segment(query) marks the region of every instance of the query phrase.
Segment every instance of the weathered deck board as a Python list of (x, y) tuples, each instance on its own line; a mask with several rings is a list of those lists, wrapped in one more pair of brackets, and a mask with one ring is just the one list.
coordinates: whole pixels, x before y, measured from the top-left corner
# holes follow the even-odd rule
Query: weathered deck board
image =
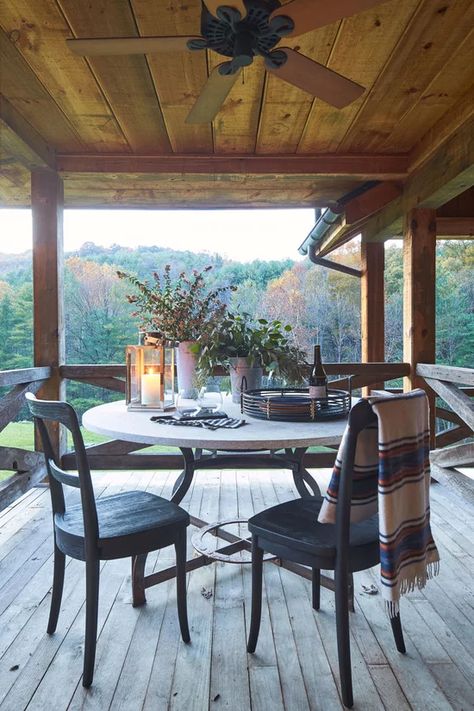
[[(147, 590), (148, 605), (132, 609), (129, 560), (106, 562), (102, 569), (96, 672), (93, 687), (86, 692), (81, 684), (84, 607), (84, 564), (71, 560), (67, 568), (63, 604), (56, 635), (46, 636), (52, 572), (52, 546), (48, 490), (41, 487), (27, 493), (0, 515), (0, 710), (81, 709), (207, 711), (222, 709), (244, 711), (331, 711), (342, 708), (339, 694), (333, 594), (323, 588), (320, 612), (312, 612), (310, 583), (270, 564), (265, 568), (265, 592), (261, 632), (256, 655), (246, 655), (245, 640), (249, 622), (250, 566), (217, 564), (196, 570), (188, 576), (188, 601), (192, 643), (187, 647), (179, 638), (174, 580)], [(440, 576), (402, 602), (402, 614), (408, 653), (406, 657), (397, 654), (380, 597), (361, 594), (363, 580), (378, 583), (376, 571), (355, 575), (356, 612), (351, 618), (355, 708), (394, 711), (414, 709), (468, 709), (474, 707), (474, 625), (472, 621), (473, 588), (471, 543), (474, 533), (474, 511), (441, 486), (432, 487), (433, 528), (442, 559)], [(182, 504), (194, 514), (207, 520), (248, 516), (254, 511), (296, 495), (288, 472), (215, 471), (200, 472)], [(175, 472), (103, 472), (94, 474), (98, 496), (136, 487), (170, 496)], [(148, 569), (158, 569), (174, 561), (172, 548), (149, 556)], [(212, 593), (210, 597), (200, 594), (203, 589)]]

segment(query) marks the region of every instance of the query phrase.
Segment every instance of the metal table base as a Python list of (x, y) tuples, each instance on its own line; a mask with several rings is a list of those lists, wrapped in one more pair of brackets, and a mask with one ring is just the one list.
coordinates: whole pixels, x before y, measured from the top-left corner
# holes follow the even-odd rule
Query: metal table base
[[(290, 469), (296, 488), (301, 497), (320, 496), (321, 492), (315, 480), (303, 466), (303, 460), (307, 447), (300, 447), (274, 451), (215, 451), (207, 453), (201, 449), (181, 448), (185, 467), (178, 477), (173, 488), (172, 501), (179, 504), (189, 489), (196, 471), (200, 469), (220, 469), (224, 468), (237, 469)], [(175, 565), (145, 576), (147, 554), (143, 554), (132, 558), (132, 591), (134, 607), (142, 605), (146, 602), (145, 589), (177, 576)], [(216, 549), (215, 553), (222, 557), (243, 550), (250, 550), (250, 541), (241, 538), (223, 529), (217, 523), (211, 525), (216, 528), (215, 535), (228, 544)], [(270, 562), (309, 580), (312, 580), (312, 569), (302, 565), (274, 557)], [(191, 571), (215, 562), (214, 554), (202, 554), (186, 562), (186, 570)], [(321, 575), (320, 582), (322, 586), (334, 591), (335, 587), (334, 580), (326, 575)], [(191, 524), (199, 528), (206, 527), (211, 524), (194, 516), (190, 516)], [(351, 609), (354, 610), (352, 576), (350, 576), (349, 596)]]

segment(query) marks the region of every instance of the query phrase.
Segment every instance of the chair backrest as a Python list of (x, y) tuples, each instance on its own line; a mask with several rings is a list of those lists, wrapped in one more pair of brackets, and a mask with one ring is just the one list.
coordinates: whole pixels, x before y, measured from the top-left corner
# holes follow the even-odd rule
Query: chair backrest
[[(63, 485), (79, 488), (81, 497), (86, 545), (90, 544), (94, 545), (98, 537), (98, 523), (96, 506), (89, 465), (82, 435), (75, 410), (67, 402), (39, 400), (32, 393), (27, 393), (25, 397), (30, 411), (38, 427), (43, 447), (50, 486), (53, 514), (63, 514), (66, 509)], [(45, 421), (49, 421), (64, 425), (71, 433), (75, 451), (77, 470), (77, 474), (64, 471), (57, 461)]]
[[(372, 405), (366, 400), (360, 400), (352, 409), (349, 415), (347, 432), (344, 440), (343, 451), (338, 455), (341, 462), (336, 514), (336, 534), (338, 549), (342, 551), (348, 549), (353, 481), (357, 440), (362, 431), (376, 423), (378, 428), (378, 438), (379, 442), (382, 436), (380, 431), (381, 421), (374, 410)], [(385, 403), (390, 407), (385, 408), (384, 418), (402, 418), (399, 423), (395, 422), (397, 428), (402, 421), (406, 438), (408, 430), (419, 427), (418, 418), (427, 419), (427, 414), (420, 415), (420, 404), (427, 409), (426, 396), (422, 402), (418, 396), (425, 393), (421, 391), (414, 391), (393, 397), (376, 399), (377, 409), (380, 410), (380, 403)], [(406, 405), (409, 406), (413, 419), (407, 415)], [(418, 438), (420, 433), (415, 431), (411, 433)], [(384, 428), (390, 427), (388, 420)], [(400, 410), (401, 401), (405, 402)], [(426, 438), (426, 430), (422, 433)], [(400, 412), (406, 412), (404, 417)], [(424, 422), (422, 427), (428, 426)], [(375, 455), (378, 456), (378, 448)], [(398, 457), (394, 462), (398, 462)]]
[(347, 558), (349, 546), (352, 486), (352, 480), (358, 436), (364, 429), (377, 422), (377, 418), (368, 400), (360, 400), (351, 409), (348, 420), (348, 434), (342, 454), (342, 462), (338, 495), (336, 519), (336, 538), (338, 553), (338, 567), (347, 568), (348, 562)]

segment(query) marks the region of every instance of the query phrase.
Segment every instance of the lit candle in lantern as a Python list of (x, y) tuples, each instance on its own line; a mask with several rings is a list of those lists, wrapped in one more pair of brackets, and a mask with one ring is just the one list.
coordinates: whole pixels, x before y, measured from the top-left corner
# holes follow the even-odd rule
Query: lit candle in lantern
[(141, 401), (143, 405), (159, 405), (161, 401), (160, 393), (161, 389), (161, 377), (160, 373), (155, 372), (153, 368), (146, 368), (141, 380)]

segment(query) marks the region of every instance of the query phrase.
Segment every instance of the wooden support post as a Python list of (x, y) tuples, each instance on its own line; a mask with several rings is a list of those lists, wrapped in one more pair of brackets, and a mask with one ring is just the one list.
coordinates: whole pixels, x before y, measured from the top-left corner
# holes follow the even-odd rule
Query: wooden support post
[[(361, 242), (361, 336), (362, 362), (383, 362), (385, 358), (385, 328), (384, 267), (384, 243), (373, 243)], [(370, 389), (383, 388), (383, 383), (372, 384), (369, 388), (363, 388), (363, 395), (367, 396)]]
[(404, 378), (404, 390), (408, 391), (417, 387), (423, 387), (427, 390), (430, 400), (432, 441), (434, 444), (435, 428), (435, 397), (422, 378), (416, 374), (417, 363), (434, 363), (436, 357), (435, 334), (435, 286), (436, 270), (435, 266), (436, 246), (436, 210), (418, 208), (410, 211), (406, 216), (404, 243), (404, 361), (411, 364), (410, 374)]
[[(31, 193), (33, 224), (33, 283), (34, 305), (34, 366), (50, 366), (52, 370), (51, 376), (38, 393), (39, 397), (47, 399), (64, 399), (64, 387), (58, 368), (63, 364), (65, 352), (64, 338), (63, 299), (63, 186), (60, 176), (54, 171), (47, 169), (35, 169), (31, 176)], [(65, 450), (65, 437), (58, 426), (50, 429), (53, 445), (60, 457)], [(40, 442), (36, 439), (37, 449)]]

